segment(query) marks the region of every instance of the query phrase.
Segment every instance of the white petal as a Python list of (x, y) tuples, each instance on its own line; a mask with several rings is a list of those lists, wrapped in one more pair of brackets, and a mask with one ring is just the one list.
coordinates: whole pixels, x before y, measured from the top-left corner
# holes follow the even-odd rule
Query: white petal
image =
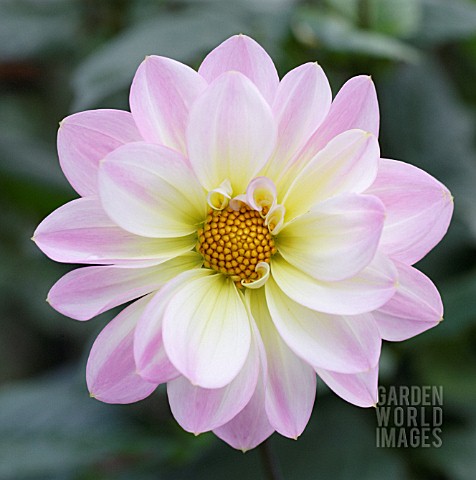
[(191, 169), (181, 155), (171, 149), (158, 145), (137, 142), (120, 147), (110, 154), (102, 161), (99, 171), (99, 192), (104, 209), (113, 220), (123, 228), (135, 234), (147, 237), (175, 237), (184, 236), (196, 232), (197, 226), (206, 216), (206, 197)]
[(206, 276), (210, 273), (204, 269), (193, 269), (180, 274), (170, 281), (153, 297), (144, 313), (139, 320), (135, 331), (134, 346), (134, 357), (138, 373), (146, 380), (157, 383), (163, 383), (179, 376), (180, 374), (170, 361), (166, 353), (163, 341), (162, 329), (164, 313), (170, 300), (182, 287), (185, 282)]
[(227, 72), (216, 79), (195, 102), (191, 110), (187, 136), (187, 141), (190, 161), (202, 185), (208, 190), (216, 189), (226, 178), (230, 180), (234, 194), (244, 193), (249, 182), (266, 162), (274, 147), (276, 139), (276, 129), (270, 108), (250, 80), (238, 72)]
[(283, 293), (272, 279), (266, 285), (266, 296), (270, 312), (275, 326), (283, 339), (294, 352), (312, 366), (347, 373), (361, 372), (376, 365), (380, 355), (381, 340), (376, 323), (371, 314), (364, 314), (356, 316), (341, 316), (325, 314), (311, 310), (293, 301)]
[(183, 286), (171, 299), (164, 314), (163, 325), (163, 338), (167, 354), (174, 365), (192, 384), (206, 388), (220, 388), (231, 382), (242, 368), (248, 355), (251, 335), (248, 314), (241, 298), (233, 282), (228, 278), (220, 274), (211, 274), (205, 277), (185, 282)]
[(385, 211), (382, 202), (376, 197), (369, 195), (348, 194), (335, 197), (314, 206), (309, 212), (298, 217), (286, 225), (279, 234), (276, 244), (279, 252), (288, 262), (316, 279), (326, 281), (337, 281), (354, 276), (371, 262), (377, 250), (381, 236), (385, 217)]
[(377, 255), (369, 266), (353, 277), (341, 281), (331, 282), (318, 281), (285, 261), (280, 255), (276, 255), (272, 258), (271, 267), (271, 273), (276, 282), (283, 292), (298, 303), (314, 310), (326, 313), (341, 315), (354, 315), (369, 312), (380, 307), (394, 295), (396, 288), (397, 272), (392, 262), (382, 255)]
[(377, 139), (369, 133), (359, 130), (350, 130), (337, 136), (306, 165), (294, 179), (282, 202), (286, 208), (286, 219), (289, 220), (307, 211), (318, 202), (342, 193), (361, 193), (372, 184), (377, 174), (378, 164), (380, 154)]
[(192, 385), (186, 378), (182, 376), (168, 383), (167, 390), (171, 410), (178, 423), (186, 430), (197, 434), (217, 428), (228, 422), (240, 412), (248, 403), (256, 388), (260, 369), (259, 349), (253, 339), (247, 360), (238, 375), (229, 384), (222, 388), (208, 389)]

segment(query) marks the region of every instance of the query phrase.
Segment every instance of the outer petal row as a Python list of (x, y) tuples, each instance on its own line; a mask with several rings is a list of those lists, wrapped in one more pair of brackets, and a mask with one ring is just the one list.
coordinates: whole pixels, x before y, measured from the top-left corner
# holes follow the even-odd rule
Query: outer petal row
[(137, 373), (133, 353), (133, 346), (134, 330), (138, 320), (143, 313), (150, 299), (149, 295), (128, 306), (104, 328), (96, 339), (89, 355), (86, 371), (86, 378), (89, 391), (94, 398), (107, 403), (133, 403), (146, 397), (154, 391), (157, 385), (146, 381)]
[(93, 264), (114, 264), (128, 266), (146, 266), (155, 265), (192, 250), (196, 242), (196, 235), (184, 236), (179, 238), (161, 239), (146, 238), (135, 235), (119, 227), (106, 215), (99, 200), (94, 197), (75, 199), (57, 209), (41, 222), (34, 234), (33, 239), (41, 250), (49, 257), (59, 262)]
[(185, 134), (189, 111), (192, 104), (199, 95), (207, 86), (207, 82), (193, 69), (179, 62), (168, 58), (156, 56), (148, 56), (138, 68), (131, 87), (130, 98), (130, 105), (135, 121), (145, 140), (167, 146), (186, 154)]
[(452, 216), (454, 206), (452, 196), (446, 187), (427, 173), (414, 166), (398, 161), (381, 159), (376, 180), (366, 192), (379, 197), (385, 205), (387, 214), (381, 242), (382, 251), (397, 260), (407, 264), (412, 264), (420, 260), (436, 245), (440, 242), (447, 230)]
[(184, 271), (201, 266), (203, 260), (201, 256), (193, 251), (158, 265), (146, 268), (124, 268), (113, 266), (95, 266), (76, 269), (63, 276), (51, 289), (48, 295), (48, 302), (58, 311), (77, 320), (88, 320), (105, 311), (158, 289), (172, 278)]
[(222, 74), (229, 71), (236, 71), (241, 73), (250, 79), (256, 86), (265, 100), (271, 105), (273, 101), (279, 82), (279, 77), (273, 62), (267, 53), (256, 41), (245, 35), (236, 35), (226, 40), (208, 54), (202, 63), (198, 71), (201, 76), (211, 83)]
[(97, 195), (97, 172), (100, 160), (120, 146), (128, 143), (142, 140), (133, 118), (129, 112), (117, 110), (95, 110), (77, 113), (66, 118), (61, 122), (58, 134), (58, 152), (61, 167), (66, 177), (75, 190), (82, 196)]
[(398, 270), (399, 279), (396, 293), (388, 302), (372, 314), (377, 322), (378, 328), (383, 339), (393, 341), (401, 341), (412, 337), (439, 324), (443, 315), (443, 305), (439, 294), (435, 286), (428, 277), (414, 268), (399, 262), (395, 262)]

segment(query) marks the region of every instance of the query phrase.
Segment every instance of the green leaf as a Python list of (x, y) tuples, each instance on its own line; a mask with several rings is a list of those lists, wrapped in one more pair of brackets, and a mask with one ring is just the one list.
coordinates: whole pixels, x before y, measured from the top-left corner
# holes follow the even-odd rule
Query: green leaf
[(301, 42), (315, 48), (322, 47), (330, 51), (368, 56), (412, 63), (417, 61), (418, 53), (415, 49), (392, 37), (376, 32), (356, 28), (349, 20), (336, 14), (326, 13), (310, 8), (301, 8), (296, 15), (294, 25), (294, 33)]
[(78, 16), (72, 0), (44, 0), (40, 2), (33, 0), (1, 0), (0, 5), (0, 61), (11, 61), (31, 57), (50, 49), (62, 49), (67, 48), (73, 44), (73, 39), (78, 27)]
[(147, 460), (153, 459), (155, 465), (174, 454), (176, 447), (160, 438), (150, 436), (120, 414), (124, 411), (120, 407), (103, 404), (87, 397), (84, 385), (78, 386), (70, 369), (59, 374), (34, 381), (5, 386), (0, 391), (0, 475), (3, 480), (13, 480), (61, 477), (66, 479), (73, 471), (77, 479), (79, 474), (99, 465), (114, 467), (115, 472), (128, 468), (128, 463), (133, 463), (137, 467)]
[(407, 38), (418, 31), (422, 21), (422, 8), (420, 0), (365, 0), (368, 4), (369, 28), (389, 35)]
[(463, 39), (470, 37), (474, 37), (476, 33), (476, 3), (466, 0), (419, 0), (422, 2), (423, 12), (422, 16), (423, 21), (419, 30), (414, 39), (419, 43), (429, 45), (433, 45)]

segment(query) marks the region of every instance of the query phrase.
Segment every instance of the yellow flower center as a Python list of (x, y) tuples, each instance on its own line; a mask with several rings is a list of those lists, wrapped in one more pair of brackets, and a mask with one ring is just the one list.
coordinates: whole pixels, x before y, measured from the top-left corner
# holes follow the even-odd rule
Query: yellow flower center
[(220, 211), (216, 210), (210, 210), (203, 228), (199, 230), (198, 235), (199, 239), (197, 249), (204, 257), (204, 266), (230, 276), (241, 287), (240, 281), (251, 282), (258, 279), (259, 275), (255, 270), (258, 263), (263, 262), (269, 263), (271, 257), (276, 251), (274, 240), (259, 212), (244, 206), (238, 211), (228, 208)]

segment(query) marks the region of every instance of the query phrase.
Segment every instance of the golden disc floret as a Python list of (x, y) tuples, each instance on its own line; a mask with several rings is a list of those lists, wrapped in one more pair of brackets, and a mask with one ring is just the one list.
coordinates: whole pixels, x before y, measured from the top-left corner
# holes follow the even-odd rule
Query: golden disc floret
[(229, 207), (223, 210), (210, 210), (204, 224), (204, 228), (199, 230), (198, 235), (199, 239), (197, 249), (204, 257), (204, 266), (230, 276), (236, 282), (244, 281), (249, 282), (258, 279), (259, 275), (255, 270), (258, 263), (263, 262), (269, 263), (271, 257), (276, 251), (275, 242), (259, 212), (243, 205), (238, 212)]

